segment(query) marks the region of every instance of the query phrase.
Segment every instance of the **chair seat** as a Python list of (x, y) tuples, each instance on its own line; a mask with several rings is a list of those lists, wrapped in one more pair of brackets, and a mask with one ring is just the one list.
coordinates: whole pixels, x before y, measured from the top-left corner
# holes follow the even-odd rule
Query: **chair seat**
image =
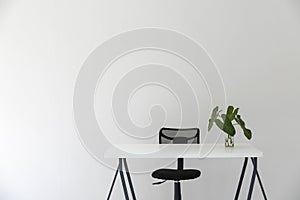
[(193, 169), (185, 169), (181, 170), (175, 169), (158, 169), (152, 173), (152, 177), (154, 178), (166, 180), (171, 180), (175, 181), (184, 180), (194, 179), (199, 177), (201, 173), (199, 170)]

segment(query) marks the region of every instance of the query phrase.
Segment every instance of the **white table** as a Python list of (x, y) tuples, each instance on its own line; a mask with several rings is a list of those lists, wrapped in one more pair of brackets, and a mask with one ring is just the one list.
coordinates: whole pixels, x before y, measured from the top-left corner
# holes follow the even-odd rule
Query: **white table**
[(119, 164), (114, 177), (112, 185), (110, 189), (109, 194), (107, 199), (109, 199), (118, 173), (120, 173), (123, 188), (125, 197), (126, 200), (129, 200), (129, 198), (124, 176), (123, 171), (123, 162), (124, 164), (124, 169), (128, 179), (129, 185), (133, 199), (136, 200), (135, 194), (126, 159), (127, 158), (198, 158), (202, 159), (217, 158), (231, 159), (234, 158), (244, 158), (244, 162), (236, 193), (235, 198), (233, 199), (237, 200), (239, 196), (240, 191), (243, 181), (248, 161), (250, 157), (253, 165), (253, 171), (251, 179), (250, 186), (247, 199), (250, 200), (252, 195), (255, 179), (257, 176), (262, 191), (265, 199), (267, 199), (257, 168), (257, 159), (263, 157), (263, 153), (252, 145), (248, 144), (237, 144), (233, 147), (225, 147), (224, 144), (120, 144), (116, 147), (112, 147), (106, 150), (104, 157), (109, 158), (119, 158)]
[(235, 144), (235, 147), (225, 147), (224, 144), (171, 144), (173, 145), (167, 144), (121, 144), (116, 148), (112, 148), (108, 149), (105, 153), (105, 157), (110, 158), (179, 158), (177, 157), (186, 158), (233, 158), (256, 157), (262, 157), (263, 153), (259, 150), (253, 146), (249, 144)]

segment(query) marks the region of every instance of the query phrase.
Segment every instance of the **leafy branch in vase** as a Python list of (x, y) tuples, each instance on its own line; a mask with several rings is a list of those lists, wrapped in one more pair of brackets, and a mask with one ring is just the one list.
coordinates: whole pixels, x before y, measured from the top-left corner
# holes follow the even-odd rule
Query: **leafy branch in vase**
[[(239, 110), (239, 108), (235, 108), (232, 106), (228, 106), (226, 113), (221, 114), (222, 110), (219, 110), (219, 108), (217, 105), (212, 111), (211, 116), (209, 120), (208, 127), (208, 131), (210, 131), (215, 123), (221, 130), (227, 134), (232, 137), (236, 134), (235, 125), (239, 125), (243, 132), (246, 138), (249, 140), (252, 138), (252, 133), (250, 129), (246, 128), (245, 122), (242, 120), (241, 115), (238, 114)], [(235, 121), (236, 123), (234, 124), (231, 122)]]

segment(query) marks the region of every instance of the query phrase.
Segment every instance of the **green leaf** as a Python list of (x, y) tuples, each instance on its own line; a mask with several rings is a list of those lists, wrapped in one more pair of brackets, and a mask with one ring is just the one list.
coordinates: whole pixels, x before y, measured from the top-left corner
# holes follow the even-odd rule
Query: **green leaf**
[(238, 114), (235, 119), (235, 121), (239, 124), (242, 129), (244, 133), (244, 134), (249, 141), (252, 137), (252, 133), (250, 129), (246, 128), (245, 123), (241, 118), (240, 114), (239, 116)]
[(238, 114), (239, 108), (236, 108), (234, 111), (234, 116), (236, 116)]
[(227, 116), (226, 114), (221, 114), (221, 119), (222, 117), (223, 121), (225, 121)]
[(211, 119), (209, 119), (208, 127), (208, 131), (210, 131), (213, 125), (214, 121)]
[(217, 118), (219, 113), (218, 110), (218, 106), (216, 106), (213, 110), (211, 116), (211, 118), (209, 120), (208, 127), (208, 131), (210, 131), (213, 125), (213, 124)]
[(238, 112), (239, 108), (234, 109), (234, 107), (232, 106), (228, 106), (226, 114), (230, 121), (232, 121), (234, 119)]
[(248, 140), (251, 140), (252, 136), (252, 133), (250, 129), (245, 128), (244, 130), (243, 128), (244, 134)]
[(222, 113), (221, 117), (223, 120), (224, 124), (228, 125), (230, 128), (231, 124), (233, 126), (231, 121), (227, 115), (223, 114)]
[(234, 110), (234, 107), (232, 106), (228, 106), (226, 114), (228, 116), (232, 114)]
[(239, 109), (240, 108), (236, 108), (228, 117), (230, 120), (230, 121), (234, 120), (234, 119), (238, 113)]
[(216, 125), (222, 130), (226, 133), (231, 136), (234, 136), (236, 132), (234, 127), (231, 122), (227, 117), (226, 115), (222, 115), (226, 117), (224, 123), (220, 120), (218, 119), (215, 120)]
[(223, 130), (224, 126), (223, 122), (221, 120), (217, 119), (216, 118), (215, 122), (218, 127), (222, 130)]

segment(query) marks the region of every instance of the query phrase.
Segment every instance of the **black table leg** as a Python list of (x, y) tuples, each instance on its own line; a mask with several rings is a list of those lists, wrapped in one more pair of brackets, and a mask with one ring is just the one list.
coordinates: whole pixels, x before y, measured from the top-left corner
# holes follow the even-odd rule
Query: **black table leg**
[(132, 182), (130, 174), (127, 163), (126, 158), (124, 158), (124, 165), (126, 173), (130, 188), (133, 199), (134, 200), (136, 200), (136, 198), (133, 185)]
[(244, 162), (241, 174), (239, 181), (237, 190), (235, 196), (234, 200), (235, 199), (236, 200), (238, 200), (238, 199), (240, 192), (244, 177), (248, 161), (248, 160), (247, 156), (244, 161)]
[[(130, 173), (128, 167), (127, 162), (125, 158), (119, 158), (119, 162), (118, 167), (114, 176), (112, 184), (108, 195), (107, 200), (109, 200), (111, 196), (112, 191), (115, 184), (118, 173), (120, 174), (121, 181), (124, 193), (125, 199), (128, 200), (129, 200), (129, 197), (127, 188), (125, 180), (124, 171), (125, 170), (129, 184), (129, 185), (133, 199), (134, 200), (136, 200), (136, 198), (135, 194), (134, 189), (130, 175)], [(123, 161), (124, 163), (124, 170), (123, 167)]]
[(110, 188), (110, 190), (108, 195), (107, 200), (109, 200), (114, 186), (117, 176), (119, 172), (120, 165), (119, 163), (115, 173), (112, 184)]
[(251, 200), (252, 195), (254, 186), (255, 180), (257, 173), (257, 158), (255, 157), (256, 158), (251, 158), (253, 163), (253, 170), (251, 179), (250, 186), (248, 194), (247, 200)]
[(127, 200), (129, 200), (128, 191), (126, 185), (125, 179), (123, 171), (122, 158), (119, 158), (120, 168), (119, 170), (122, 184), (123, 189), (125, 198)]
[[(262, 192), (265, 200), (267, 200), (267, 197), (264, 189), (263, 186), (260, 176), (258, 170), (256, 171), (256, 175), (258, 179), (260, 186)], [(254, 160), (255, 159), (251, 158), (253, 164), (254, 166)]]
[[(265, 200), (267, 200), (267, 197), (264, 189), (263, 186), (260, 176), (258, 172), (257, 165), (258, 165), (258, 161), (257, 157), (252, 157), (251, 159), (253, 166), (253, 171), (251, 179), (250, 186), (248, 194), (248, 196), (247, 200), (251, 200), (252, 195), (255, 181), (256, 176), (258, 180), (260, 185), (261, 190), (263, 194)], [(247, 165), (248, 160), (247, 156), (244, 161), (244, 162), (241, 174), (238, 185), (237, 189), (234, 200), (238, 200), (239, 196), (243, 181)]]

